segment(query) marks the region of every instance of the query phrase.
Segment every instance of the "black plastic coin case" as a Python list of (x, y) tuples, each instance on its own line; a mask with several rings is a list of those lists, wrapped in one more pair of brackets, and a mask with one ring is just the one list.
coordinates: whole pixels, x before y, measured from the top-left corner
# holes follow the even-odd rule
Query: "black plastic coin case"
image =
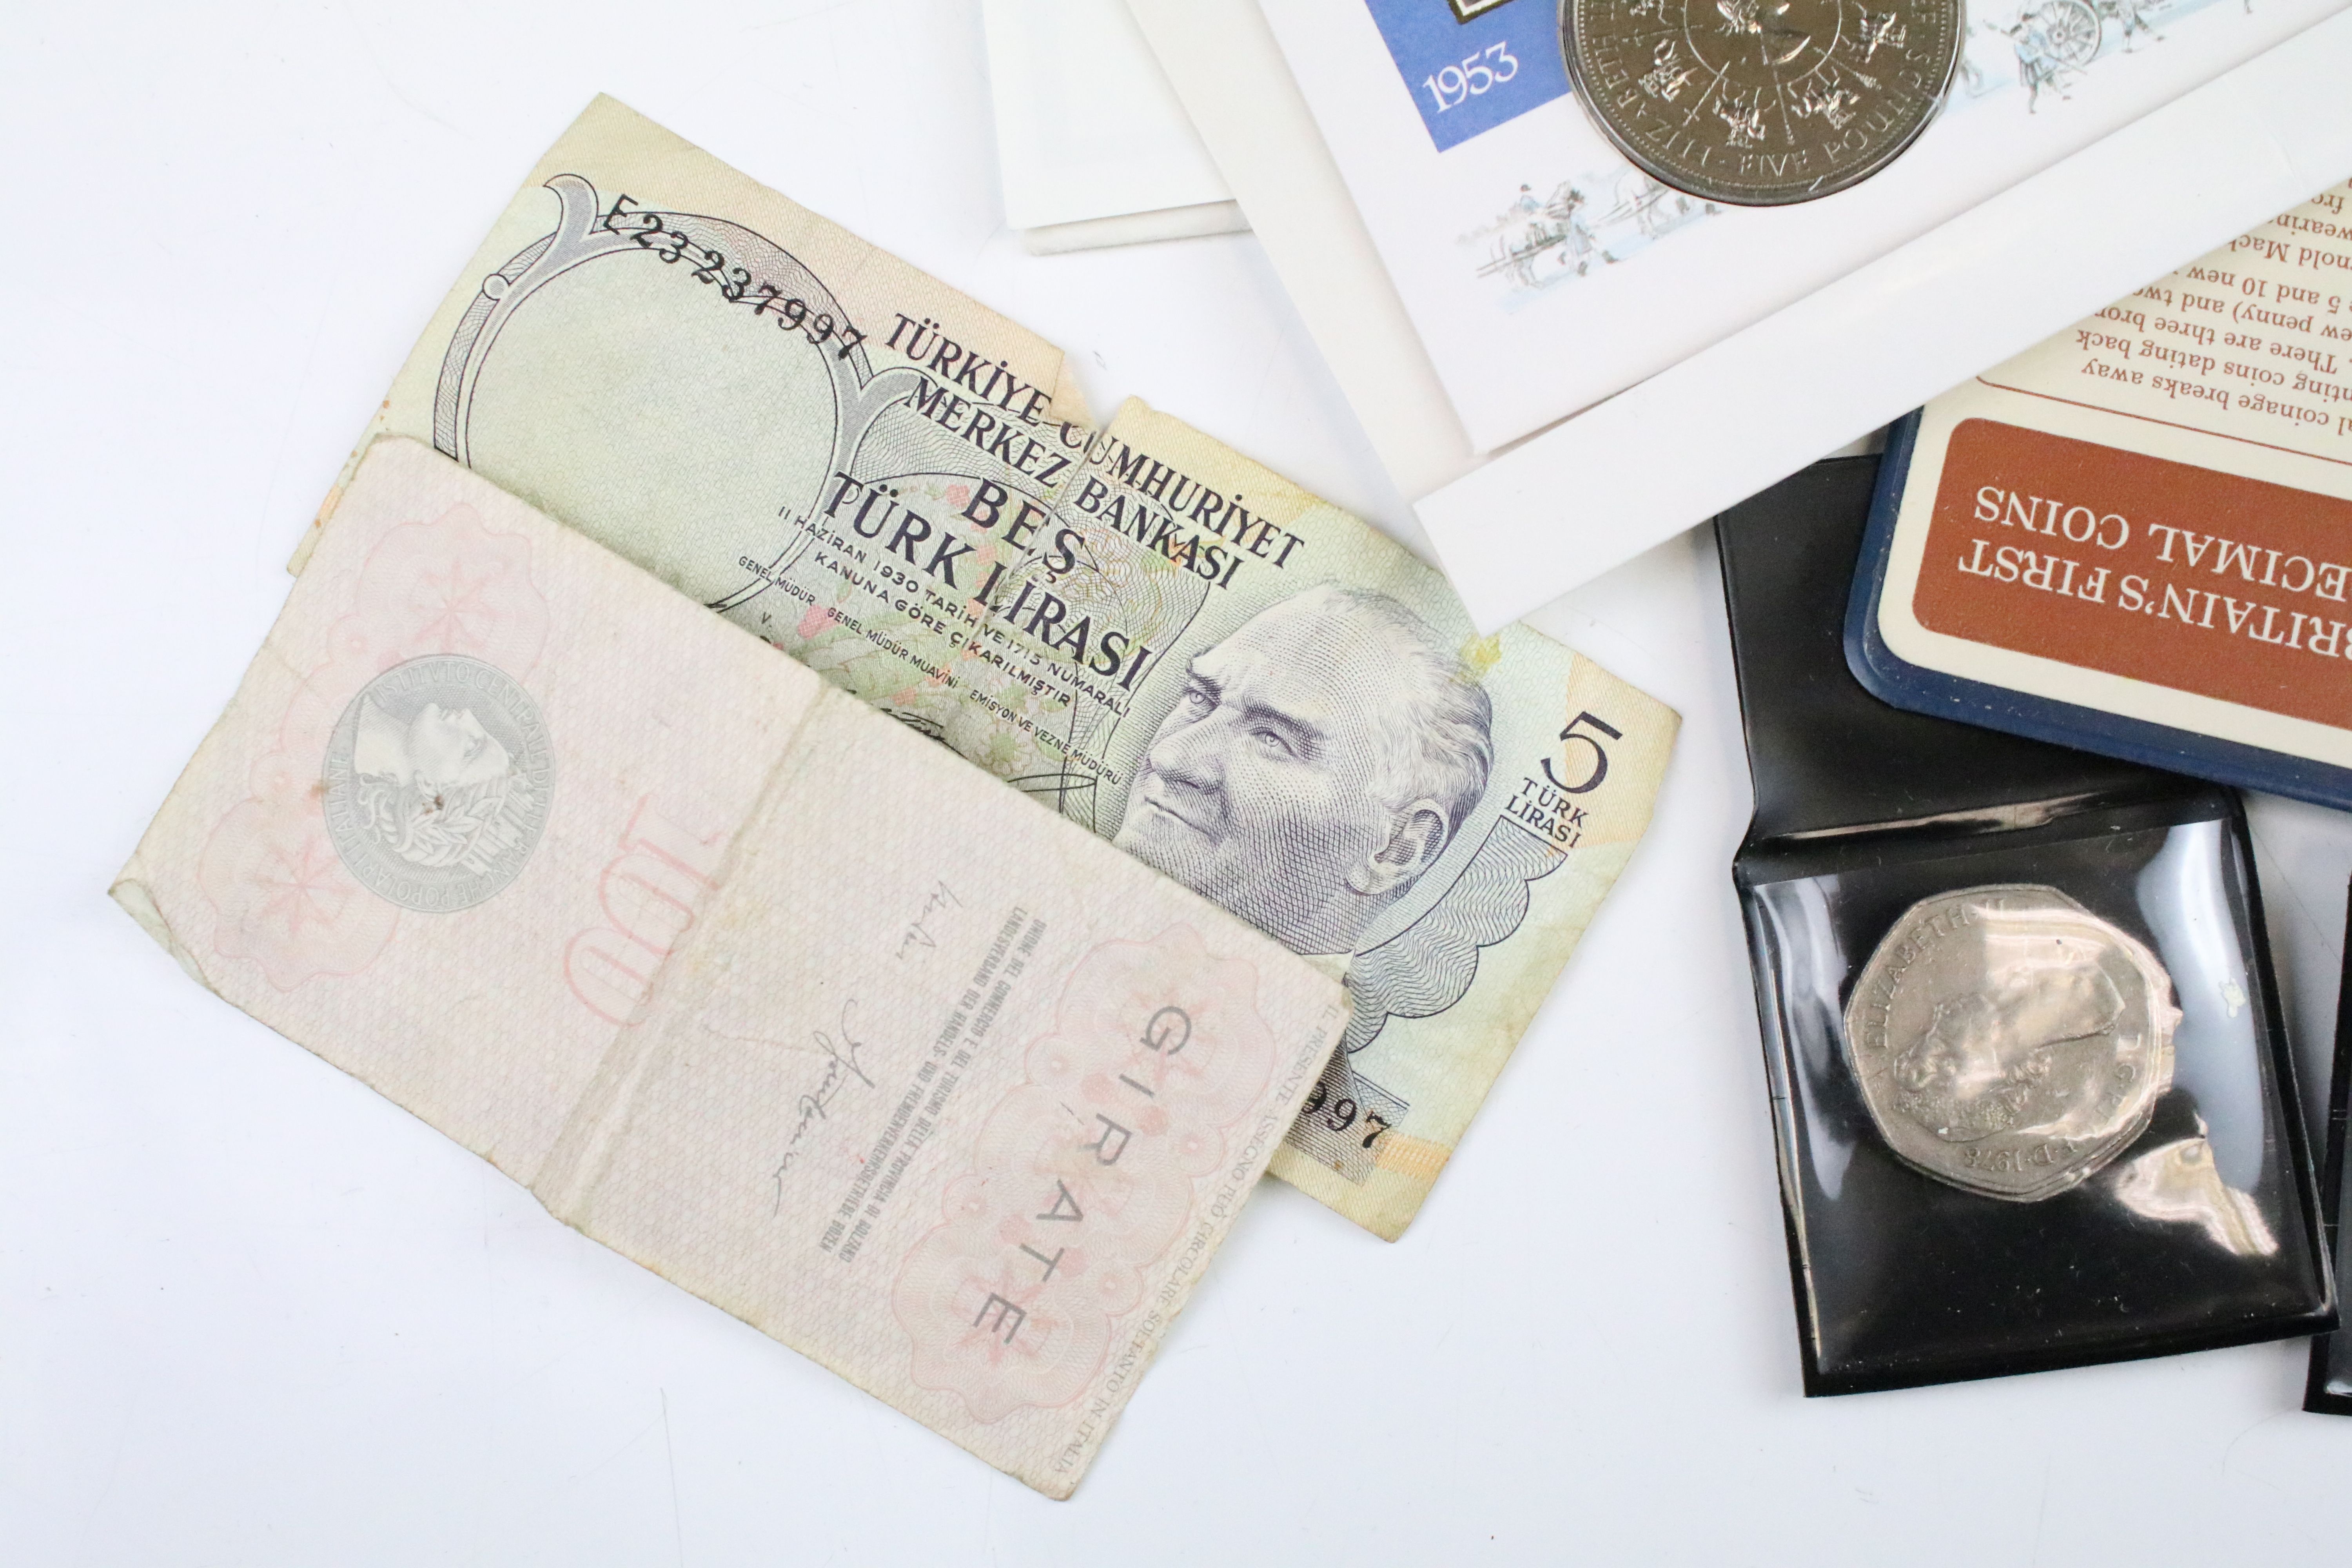
[[(2352, 1262), (2342, 1245), (2341, 1222), (2346, 1210), (2347, 1121), (2352, 1122), (2352, 892), (2347, 892), (2347, 929), (2335, 1038), (2334, 1068), (2327, 1103), (2326, 1163), (2321, 1187), (2326, 1198), (2325, 1230), (2330, 1254), (2336, 1260), (2339, 1301), (2347, 1282), (2347, 1268)], [(2352, 1415), (2352, 1332), (2337, 1332), (2316, 1337), (2312, 1347), (2305, 1405), (2308, 1412)]]
[[(1733, 869), (1748, 935), (1780, 1167), (1806, 1392), (1827, 1394), (1930, 1384), (2309, 1334), (2333, 1326), (2335, 1296), (2240, 800), (2225, 788), (1888, 707), (1865, 692), (1844, 665), (1842, 616), (1869, 510), (1874, 459), (1821, 463), (1718, 519), (1717, 530), (1757, 806)], [(1847, 1059), (1843, 1016), (1859, 973), (1906, 910), (1924, 899), (1995, 883), (2049, 886), (2152, 949), (2169, 974), (2180, 1011), (2170, 1085), (2131, 1144), (2073, 1189), (2026, 1203), (1953, 1186), (1897, 1159), (1877, 1130)]]

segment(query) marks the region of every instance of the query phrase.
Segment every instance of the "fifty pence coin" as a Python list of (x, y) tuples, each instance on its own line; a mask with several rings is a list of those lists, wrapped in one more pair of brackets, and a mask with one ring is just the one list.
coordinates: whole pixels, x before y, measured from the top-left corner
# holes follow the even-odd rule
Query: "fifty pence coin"
[(2174, 1033), (2180, 1018), (2168, 973), (2147, 945), (2052, 887), (2027, 884), (1975, 887), (1921, 900), (1896, 921), (1864, 964), (1845, 1011), (1845, 1055), (1876, 1128), (1895, 1154), (1917, 1170), (1965, 1191), (2013, 1201), (2035, 1201), (2069, 1190), (2097, 1172), (2140, 1136), (2172, 1078)]
[(1567, 67), (1577, 96), (1605, 136), (1632, 162), (1663, 184), (1704, 199), (1731, 205), (1781, 205), (1814, 199), (1853, 185), (1885, 167), (1926, 129), (1942, 101), (1960, 56), (1965, 31), (1964, 0), (1887, 0), (1882, 8), (1853, 0), (1562, 0), (1561, 32)]
[(462, 655), (443, 654), (410, 659), (383, 671), (356, 693), (331, 736), (322, 767), (328, 834), (347, 869), (368, 889), (406, 909), (431, 913), (467, 909), (493, 896), (519, 875), (541, 838), (551, 805), (553, 773), (550, 738), (537, 704), (517, 680), (488, 663)]

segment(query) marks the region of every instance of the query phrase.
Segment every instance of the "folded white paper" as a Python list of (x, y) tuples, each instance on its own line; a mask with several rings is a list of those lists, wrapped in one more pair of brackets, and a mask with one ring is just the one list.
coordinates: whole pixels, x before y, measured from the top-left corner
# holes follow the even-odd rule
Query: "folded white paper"
[(1022, 231), (1023, 245), (1033, 255), (1047, 255), (1164, 240), (1246, 231), (1249, 226), (1237, 203), (1226, 200), (1029, 227)]
[[(1245, 228), (1223, 181), (1120, 0), (982, 0), (982, 12), (1007, 223), (1029, 234), (1032, 251), (1057, 251)], [(1149, 214), (1133, 224), (1103, 221)]]

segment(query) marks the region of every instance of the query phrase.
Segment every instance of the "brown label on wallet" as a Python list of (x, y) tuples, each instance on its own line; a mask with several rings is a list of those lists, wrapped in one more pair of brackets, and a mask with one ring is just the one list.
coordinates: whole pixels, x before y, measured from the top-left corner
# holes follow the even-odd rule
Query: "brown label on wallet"
[(2352, 728), (2352, 502), (1980, 418), (1958, 424), (1950, 437), (1912, 608), (1920, 625), (1937, 633), (2339, 728)]

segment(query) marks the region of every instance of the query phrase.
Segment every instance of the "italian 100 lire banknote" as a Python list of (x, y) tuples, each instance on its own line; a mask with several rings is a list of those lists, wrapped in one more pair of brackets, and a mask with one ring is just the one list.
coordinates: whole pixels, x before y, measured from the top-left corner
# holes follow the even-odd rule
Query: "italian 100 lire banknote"
[(374, 443), (238, 689), (145, 833), (112, 894), (200, 983), (499, 1166), (562, 1220), (820, 1363), (989, 1462), (1057, 1499), (1076, 1488), (1330, 1056), (1347, 1010), (1340, 985), (1265, 935), (923, 742), (595, 545), (414, 440)]
[(415, 437), (618, 552), (826, 677), (1347, 977), (1355, 1014), (1347, 1037), (1272, 1168), (1382, 1237), (1402, 1233), (1644, 828), (1678, 721), (1671, 710), (1569, 649), (1520, 626), (1482, 640), (1442, 576), (1376, 531), (1178, 421), (1131, 401), (1106, 428), (1091, 426), (1054, 346), (715, 160), (610, 99), (599, 99), (534, 170), (431, 321), (370, 432)]

